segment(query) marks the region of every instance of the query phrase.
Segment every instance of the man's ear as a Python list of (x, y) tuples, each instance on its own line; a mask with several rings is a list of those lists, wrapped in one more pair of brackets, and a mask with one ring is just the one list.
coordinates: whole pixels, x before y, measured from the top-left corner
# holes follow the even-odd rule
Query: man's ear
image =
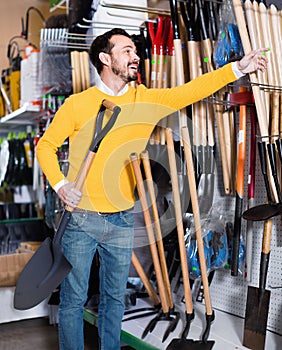
[(99, 58), (102, 63), (107, 66), (109, 66), (110, 60), (110, 55), (106, 53), (102, 52), (99, 53)]

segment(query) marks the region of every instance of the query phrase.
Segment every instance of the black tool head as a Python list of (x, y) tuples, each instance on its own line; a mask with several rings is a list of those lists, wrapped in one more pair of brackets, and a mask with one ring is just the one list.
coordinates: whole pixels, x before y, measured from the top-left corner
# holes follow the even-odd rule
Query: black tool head
[(54, 289), (56, 289), (61, 282), (70, 271), (72, 267), (63, 254), (60, 246), (54, 246), (51, 239), (47, 237), (26, 265), (18, 279), (14, 296), (14, 307), (19, 310), (25, 310), (33, 307), (37, 305), (50, 295)]
[(214, 344), (215, 344), (215, 341), (208, 341), (206, 342), (193, 340), (191, 339), (185, 339), (179, 338), (181, 339), (173, 339), (170, 343), (166, 349), (167, 350), (210, 350), (212, 349)]
[(279, 203), (265, 203), (267, 204), (263, 204), (256, 206), (252, 207), (246, 210), (242, 215), (244, 219), (252, 221), (262, 221), (267, 220), (275, 216), (281, 215), (282, 213), (282, 205)]
[(263, 350), (265, 347), (266, 332), (269, 307), (270, 299), (270, 291), (265, 289), (260, 289), (249, 285), (248, 290), (245, 317), (243, 345), (249, 348), (259, 350)]

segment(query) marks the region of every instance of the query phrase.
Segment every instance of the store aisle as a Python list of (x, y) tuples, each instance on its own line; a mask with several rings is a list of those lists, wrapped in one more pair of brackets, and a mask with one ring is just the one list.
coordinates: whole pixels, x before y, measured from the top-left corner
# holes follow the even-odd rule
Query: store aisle
[[(46, 317), (42, 318), (37, 318), (0, 324), (0, 350), (58, 350), (58, 337), (57, 333), (58, 327), (49, 324), (49, 318)], [(97, 328), (89, 323), (85, 322), (85, 350), (98, 350)], [(122, 350), (134, 350), (130, 347), (126, 345), (122, 346)]]
[[(0, 324), (0, 350), (57, 350), (58, 348), (57, 326), (51, 325), (49, 323), (49, 318), (35, 318), (37, 319), (32, 319), (2, 324)], [(97, 340), (97, 328), (85, 322), (85, 350), (94, 350), (98, 349)]]

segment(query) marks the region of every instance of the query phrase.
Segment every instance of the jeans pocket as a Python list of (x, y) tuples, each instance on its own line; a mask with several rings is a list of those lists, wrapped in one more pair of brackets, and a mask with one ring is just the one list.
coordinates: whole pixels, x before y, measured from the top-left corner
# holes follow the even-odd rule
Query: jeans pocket
[(122, 221), (127, 225), (125, 226), (132, 227), (134, 226), (134, 215), (132, 210), (128, 211), (124, 211), (120, 212), (120, 217)]
[(73, 212), (72, 215), (72, 219), (70, 221), (70, 225), (77, 226), (75, 227), (79, 226), (79, 227), (83, 226), (83, 225), (87, 219), (88, 215), (87, 211), (83, 212), (85, 213), (77, 213)]

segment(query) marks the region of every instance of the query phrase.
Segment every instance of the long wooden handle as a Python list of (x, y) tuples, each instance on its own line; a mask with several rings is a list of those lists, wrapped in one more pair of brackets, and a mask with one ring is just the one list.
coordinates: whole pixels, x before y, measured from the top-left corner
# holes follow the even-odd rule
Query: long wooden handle
[(265, 289), (266, 285), (267, 273), (269, 262), (271, 244), (272, 230), (272, 219), (271, 219), (264, 221), (264, 227), (262, 244), (262, 248), (260, 266), (260, 271), (259, 286), (261, 289)]
[[(175, 56), (176, 81), (178, 86), (183, 85), (185, 81), (184, 76), (183, 56), (182, 51), (182, 44), (180, 34), (177, 4), (177, 0), (170, 0), (170, 6), (172, 22), (173, 30), (173, 41)], [(180, 111), (179, 118), (179, 123), (180, 127), (185, 126), (187, 126), (187, 116), (184, 108)]]
[[(263, 38), (263, 28), (260, 20), (259, 13), (258, 4), (255, 0), (252, 4), (251, 0), (246, 0), (244, 4), (245, 8), (246, 18), (248, 26), (248, 30), (250, 37), (251, 44), (253, 49), (258, 49), (261, 47), (266, 47)], [(269, 118), (269, 91), (265, 90), (261, 90), (261, 97), (265, 104), (266, 112), (266, 117)], [(268, 79), (267, 72), (263, 73), (259, 71), (257, 74), (259, 83), (268, 85)]]
[[(261, 100), (260, 89), (257, 77), (255, 73), (250, 73), (250, 81), (255, 84), (252, 87), (253, 92), (256, 106), (258, 119), (260, 130), (262, 136), (268, 136), (268, 122), (266, 116), (266, 112), (265, 105), (263, 100)], [(233, 5), (236, 18), (240, 35), (244, 50), (246, 54), (251, 51), (251, 47), (248, 34), (243, 11), (242, 5), (240, 0), (233, 0)]]
[(136, 180), (137, 189), (144, 217), (145, 224), (147, 232), (149, 244), (156, 276), (158, 285), (161, 303), (164, 314), (165, 312), (166, 314), (169, 310), (165, 290), (162, 273), (155, 241), (155, 237), (151, 220), (147, 199), (141, 171), (140, 166), (138, 162), (138, 157), (136, 153), (131, 153), (130, 158)]
[(82, 63), (84, 67), (84, 73), (85, 89), (88, 89), (90, 86), (90, 75), (89, 58), (88, 53), (86, 51), (82, 51), (81, 54)]
[(184, 239), (184, 232), (182, 216), (182, 212), (180, 194), (179, 189), (177, 169), (173, 139), (172, 130), (168, 128), (166, 131), (167, 141), (167, 146), (170, 169), (173, 195), (175, 211), (179, 247), (181, 264), (182, 274), (183, 278), (184, 292), (186, 311), (189, 315), (193, 313), (193, 308), (191, 291), (189, 279), (189, 275), (187, 261), (187, 256), (185, 244)]
[[(74, 188), (79, 191), (81, 191), (90, 168), (94, 160), (96, 153), (89, 150), (86, 158), (81, 168), (80, 169), (75, 182)], [(65, 208), (67, 211), (71, 212), (75, 209), (67, 205)]]
[(77, 83), (77, 79), (76, 70), (77, 70), (76, 57), (75, 51), (71, 51), (71, 64), (72, 72), (71, 70), (72, 76), (72, 87), (73, 93), (77, 93), (78, 91)]
[[(231, 174), (228, 161), (228, 156), (225, 138), (224, 118), (228, 112), (223, 113), (223, 104), (218, 103), (216, 106), (215, 114), (216, 116), (217, 125), (219, 142), (221, 158), (222, 167), (223, 179), (225, 193), (228, 195), (231, 194), (232, 190), (231, 179)], [(221, 90), (219, 93), (219, 98), (223, 100), (223, 93)]]
[(151, 168), (148, 151), (146, 150), (141, 153), (141, 156), (144, 168), (150, 200), (151, 200), (152, 211), (154, 222), (159, 255), (160, 259), (161, 268), (163, 276), (164, 284), (168, 300), (169, 307), (173, 309), (173, 302), (168, 271), (166, 262), (165, 253), (161, 228), (158, 211), (156, 200), (156, 197), (152, 175)]
[(132, 253), (132, 260), (131, 258), (132, 263), (142, 282), (154, 306), (155, 305), (156, 306), (160, 304), (160, 300), (155, 290), (149, 280), (139, 260), (134, 251)]
[(203, 285), (205, 300), (206, 311), (207, 315), (212, 315), (213, 313), (210, 296), (208, 278), (206, 262), (204, 250), (204, 246), (203, 242), (201, 226), (200, 213), (199, 209), (197, 191), (193, 165), (193, 160), (191, 148), (189, 132), (187, 127), (182, 127), (182, 136), (187, 170), (188, 180), (193, 212), (194, 220), (198, 250), (200, 264), (201, 276)]
[[(271, 34), (273, 37), (274, 45), (273, 49), (274, 53), (274, 57), (276, 58), (276, 64), (275, 66), (277, 70), (275, 74), (277, 75), (278, 80), (278, 84), (281, 88), (282, 84), (282, 49), (281, 36), (279, 36), (279, 15), (276, 6), (272, 3), (269, 8), (270, 17), (271, 29)], [(280, 31), (280, 35), (282, 34)]]
[[(260, 134), (264, 137), (269, 135), (269, 122), (267, 118), (267, 112), (265, 104), (261, 97), (259, 83), (255, 72), (249, 74), (252, 85), (252, 89), (255, 101), (256, 108), (257, 112), (258, 122), (260, 130)], [(233, 0), (233, 6), (237, 22), (240, 35), (244, 50), (246, 54), (251, 51), (251, 47), (248, 34), (243, 11), (242, 5), (240, 0)], [(273, 179), (274, 178), (270, 178), (270, 184), (273, 195), (276, 201), (278, 201), (277, 193)]]

